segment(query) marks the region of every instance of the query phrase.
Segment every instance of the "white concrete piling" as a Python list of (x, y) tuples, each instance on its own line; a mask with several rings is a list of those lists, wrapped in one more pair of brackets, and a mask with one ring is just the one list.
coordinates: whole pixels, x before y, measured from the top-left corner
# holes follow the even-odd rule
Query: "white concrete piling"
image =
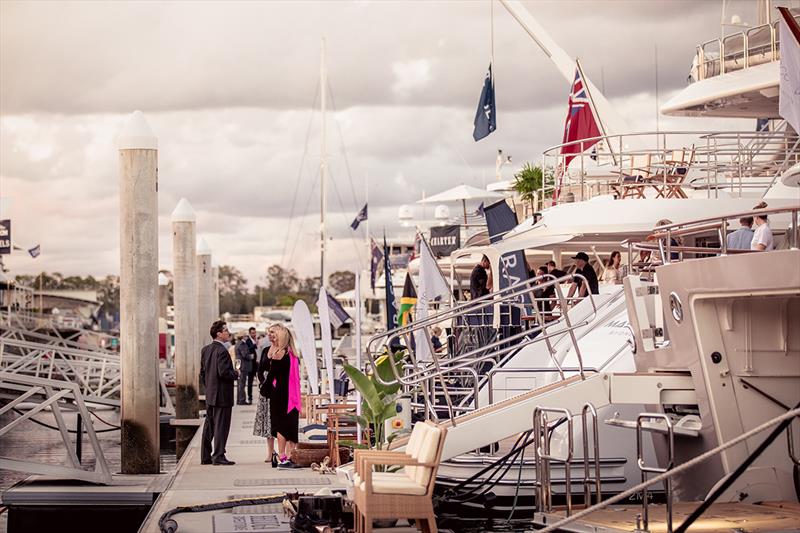
[[(199, 372), (200, 350), (198, 332), (198, 292), (196, 242), (196, 215), (188, 200), (181, 198), (171, 216), (173, 243), (173, 285), (175, 341), (176, 393), (176, 418), (181, 419), (197, 418), (199, 414)], [(194, 428), (185, 428), (179, 425), (176, 429), (176, 453), (180, 458), (194, 432)]]
[(167, 308), (169, 304), (169, 279), (163, 272), (158, 274), (158, 289), (159, 299), (158, 314), (159, 318), (167, 319)]
[(158, 321), (158, 246), (157, 177), (158, 159), (157, 140), (140, 110), (136, 111), (128, 118), (118, 139), (120, 188), (120, 307), (121, 379), (121, 469), (123, 474), (154, 474), (160, 472), (159, 437)]
[(220, 284), (219, 275), (219, 267), (213, 264), (212, 269), (212, 280), (213, 284), (212, 301), (212, 316), (213, 320), (220, 320), (220, 311), (219, 288)]
[(197, 248), (197, 273), (198, 285), (197, 312), (199, 324), (198, 329), (198, 337), (199, 347), (204, 346), (212, 341), (209, 331), (212, 323), (216, 319), (213, 315), (213, 292), (212, 261), (212, 252), (205, 239), (201, 237), (198, 241)]

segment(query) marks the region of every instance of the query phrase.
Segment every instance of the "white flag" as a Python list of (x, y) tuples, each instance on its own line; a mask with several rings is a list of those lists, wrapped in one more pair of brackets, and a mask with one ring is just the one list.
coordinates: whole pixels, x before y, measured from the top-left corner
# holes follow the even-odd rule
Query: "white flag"
[(781, 20), (780, 27), (780, 80), (779, 113), (792, 127), (796, 132), (800, 132), (800, 45), (785, 20)]
[(324, 287), (320, 287), (318, 305), (322, 344), (322, 353), (327, 372), (329, 393), (331, 403), (335, 403), (334, 378), (334, 372), (332, 354), (332, 345), (331, 324), (327, 293)]
[[(449, 285), (443, 276), (425, 239), (422, 238), (420, 244), (420, 260), (415, 320), (420, 321), (428, 317), (428, 304), (438, 297), (445, 298), (450, 294)], [(425, 330), (417, 330), (415, 334), (416, 355), (417, 361), (432, 361), (432, 356), (430, 349), (430, 339), (425, 337)]]
[(312, 394), (319, 394), (319, 377), (317, 363), (317, 358), (314, 329), (310, 312), (306, 304), (303, 300), (299, 300), (294, 303), (291, 323), (296, 337), (299, 350), (306, 367), (309, 389)]

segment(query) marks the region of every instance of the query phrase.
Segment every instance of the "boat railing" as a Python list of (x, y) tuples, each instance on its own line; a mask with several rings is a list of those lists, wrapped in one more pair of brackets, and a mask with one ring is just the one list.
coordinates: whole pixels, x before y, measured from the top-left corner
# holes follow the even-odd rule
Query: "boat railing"
[[(778, 25), (780, 20), (773, 23), (763, 24), (719, 38), (712, 39), (697, 45), (695, 63), (690, 77), (691, 81), (699, 81), (762, 64), (780, 60), (780, 41)], [(795, 15), (795, 19), (800, 21), (800, 15)]]
[[(369, 339), (366, 349), (367, 358), (378, 381), (385, 384), (400, 383), (406, 387), (437, 379), (441, 385), (451, 418), (455, 418), (453, 406), (444, 375), (455, 370), (470, 368), (479, 370), (483, 364), (496, 361), (503, 356), (535, 342), (546, 342), (550, 359), (563, 380), (565, 374), (556, 357), (556, 352), (550, 341), (555, 338), (567, 337), (578, 360), (578, 374), (585, 380), (583, 360), (577, 341), (575, 330), (591, 322), (597, 314), (597, 305), (592, 294), (587, 295), (589, 309), (585, 316), (579, 317), (575, 324), (570, 317), (568, 301), (563, 292), (561, 283), (579, 281), (585, 284), (587, 279), (578, 274), (571, 274), (555, 279), (550, 275), (536, 277), (521, 281), (498, 291), (461, 304), (408, 325), (375, 335)], [(520, 325), (508, 323), (510, 334), (500, 335), (485, 344), (481, 344), (456, 355), (439, 354), (432, 348), (430, 328), (445, 321), (469, 324), (471, 328), (490, 329), (494, 327), (494, 313), (499, 313), (501, 306), (512, 306), (519, 305), (533, 313), (537, 323), (526, 330)], [(376, 348), (380, 346), (392, 346), (401, 343), (406, 347), (412, 367), (401, 374), (392, 364), (393, 379), (387, 382), (377, 373), (376, 358), (380, 355)], [(533, 290), (545, 290), (552, 287), (555, 293), (562, 311), (560, 316), (553, 320), (546, 319)], [(418, 359), (416, 343), (427, 343), (429, 360)]]
[(779, 129), (759, 131), (669, 131), (645, 132), (599, 136), (560, 144), (547, 149), (542, 153), (543, 183), (536, 196), (536, 209), (543, 206), (546, 198), (552, 197), (557, 190), (572, 192), (575, 199), (586, 200), (598, 195), (612, 194), (621, 198), (642, 198), (645, 194), (627, 195), (628, 189), (654, 189), (655, 197), (686, 198), (691, 190), (705, 190), (708, 198), (717, 197), (720, 189), (742, 196), (754, 190), (766, 190), (790, 166), (800, 161), (800, 135), (786, 129), (785, 122), (778, 122)]
[[(642, 413), (636, 420), (637, 442), (637, 463), (642, 473), (643, 482), (574, 513), (567, 512), (567, 516), (559, 519), (548, 519), (546, 527), (537, 530), (538, 533), (549, 533), (563, 530), (569, 524), (614, 504), (624, 502), (637, 495), (642, 495), (642, 517), (645, 523), (637, 527), (637, 531), (647, 530), (648, 506), (647, 490), (650, 486), (664, 482), (667, 488), (667, 531), (672, 531), (673, 516), (671, 482), (675, 477), (716, 456), (728, 449), (771, 429), (770, 436), (760, 445), (764, 447), (770, 439), (777, 438), (783, 431), (787, 431), (787, 437), (791, 438), (791, 422), (800, 416), (800, 408), (795, 407), (776, 417), (676, 466), (674, 462), (673, 441), (674, 428), (668, 417), (659, 413)], [(641, 434), (643, 430), (666, 432), (669, 443), (667, 466), (646, 465), (643, 458)], [(797, 464), (797, 458), (793, 456), (793, 443), (790, 439), (789, 459)], [(706, 506), (713, 502), (712, 497), (702, 504)], [(540, 505), (546, 506), (548, 501), (545, 497)], [(665, 420), (665, 424), (654, 423), (655, 420)], [(658, 474), (647, 479), (646, 473)], [(537, 493), (537, 511), (539, 508), (539, 498)], [(543, 512), (547, 512), (552, 508), (547, 506)], [(571, 481), (567, 478), (567, 488)], [(534, 423), (537, 414), (534, 410)], [(543, 489), (546, 495), (548, 487)]]
[[(659, 255), (656, 261), (641, 261), (632, 265), (635, 269), (646, 270), (648, 265), (669, 263), (682, 260), (686, 254), (715, 255), (724, 255), (755, 252), (753, 250), (729, 249), (727, 245), (727, 234), (730, 222), (735, 222), (744, 217), (749, 217), (788, 214), (790, 219), (785, 235), (789, 249), (797, 249), (800, 244), (798, 232), (800, 205), (796, 206), (756, 209), (727, 215), (722, 217), (714, 217), (657, 226), (646, 241), (626, 241), (622, 244), (626, 244), (630, 255), (635, 251)], [(715, 232), (720, 246), (684, 246), (677, 239), (702, 235)]]

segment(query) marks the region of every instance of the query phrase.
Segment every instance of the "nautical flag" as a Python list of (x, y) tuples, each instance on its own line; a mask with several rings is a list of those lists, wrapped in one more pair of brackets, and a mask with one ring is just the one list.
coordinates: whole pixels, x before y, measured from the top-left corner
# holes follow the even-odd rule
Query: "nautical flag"
[[(568, 101), (568, 112), (566, 117), (562, 144), (601, 136), (600, 131), (590, 103), (588, 91), (581, 76), (580, 70), (576, 68), (576, 73)], [(561, 147), (560, 154), (578, 154), (599, 142), (595, 139), (584, 143), (577, 143)], [(567, 155), (563, 162), (563, 167), (566, 168), (575, 155)]]
[(779, 97), (779, 113), (792, 127), (796, 132), (800, 132), (800, 26), (794, 18), (788, 8), (778, 8), (782, 17), (779, 31), (780, 41), (780, 74)]
[[(336, 330), (337, 329), (348, 320), (352, 319), (344, 309), (338, 300), (335, 299), (331, 294), (326, 291), (328, 307), (330, 312), (330, 322)], [(316, 305), (319, 309), (319, 298)]]
[(387, 330), (391, 330), (396, 329), (398, 324), (397, 319), (397, 309), (392, 281), (391, 264), (388, 246), (384, 234), (384, 241), (383, 245), (385, 286), (386, 315), (387, 319)]
[(32, 258), (35, 258), (39, 256), (41, 251), (40, 248), (40, 244), (39, 246), (38, 244), (33, 247), (29, 249), (28, 248), (28, 252)]
[(370, 239), (371, 252), (370, 273), (370, 278), (371, 288), (373, 292), (375, 289), (375, 284), (378, 268), (381, 260), (384, 256), (380, 249), (379, 245), (373, 240), (375, 239)]
[(417, 294), (410, 275), (407, 272), (404, 287), (400, 302), (399, 319), (400, 326), (405, 326), (412, 322), (412, 311), (417, 301)]
[(361, 222), (367, 220), (368, 216), (368, 204), (365, 204), (361, 210), (358, 213), (353, 221), (350, 226), (354, 230), (356, 230)]
[(475, 212), (475, 216), (485, 217), (485, 211), (484, 202), (481, 202), (477, 209)]
[(492, 133), (496, 128), (496, 113), (495, 94), (492, 73), (492, 67), (490, 62), (481, 93), (474, 121), (474, 126), (473, 137), (476, 142)]
[[(432, 251), (423, 237), (421, 240), (418, 285), (418, 295), (415, 313), (415, 320), (420, 321), (428, 317), (428, 304), (438, 298), (444, 298), (450, 294), (450, 288), (437, 264)], [(415, 332), (416, 357), (418, 361), (432, 361), (432, 356), (429, 340), (425, 338), (426, 329), (422, 329)]]

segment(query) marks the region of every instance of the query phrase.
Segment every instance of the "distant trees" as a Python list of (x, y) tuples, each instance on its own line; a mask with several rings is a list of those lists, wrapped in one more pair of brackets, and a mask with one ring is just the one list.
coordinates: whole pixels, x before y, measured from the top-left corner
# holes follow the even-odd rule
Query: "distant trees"
[[(248, 286), (248, 281), (239, 269), (230, 265), (220, 265), (219, 272), (220, 313), (249, 314), (256, 305), (291, 307), (299, 299), (304, 300), (315, 311), (314, 305), (318, 297), (320, 277), (300, 278), (294, 270), (284, 268), (279, 265), (272, 265), (267, 268), (267, 275), (264, 285), (256, 284), (252, 292)], [(39, 275), (17, 275), (16, 279), (18, 283), (38, 290), (41, 275), (41, 285), (44, 290), (95, 290), (102, 305), (101, 312), (117, 316), (119, 312), (119, 277), (110, 275), (99, 279), (92, 276), (65, 276), (60, 273), (43, 273)], [(329, 276), (329, 286), (337, 293), (352, 289), (354, 285), (354, 273), (347, 271), (336, 271)], [(173, 275), (168, 271), (161, 271), (171, 280)]]

